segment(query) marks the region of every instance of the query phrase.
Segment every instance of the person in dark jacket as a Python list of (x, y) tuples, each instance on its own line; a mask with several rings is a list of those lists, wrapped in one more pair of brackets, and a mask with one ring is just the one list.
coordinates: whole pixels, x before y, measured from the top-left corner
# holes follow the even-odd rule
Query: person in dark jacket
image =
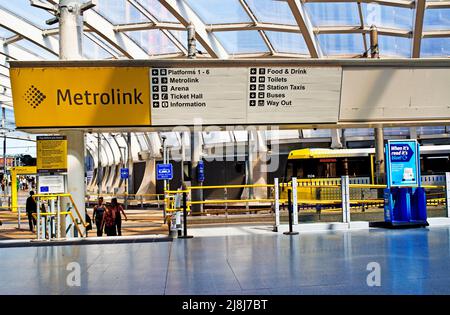
[(104, 200), (103, 197), (99, 197), (98, 200), (98, 204), (94, 207), (93, 214), (93, 218), (95, 222), (97, 230), (97, 236), (99, 237), (103, 235), (103, 225), (102, 227), (103, 215), (105, 210), (105, 206), (103, 203)]
[(33, 213), (37, 213), (37, 205), (35, 200), (33, 196), (34, 196), (34, 191), (30, 191), (30, 196), (27, 198), (26, 203), (26, 211), (28, 218), (29, 223), (29, 227), (30, 231), (34, 233), (34, 228), (36, 225), (36, 220), (34, 216), (33, 217)]

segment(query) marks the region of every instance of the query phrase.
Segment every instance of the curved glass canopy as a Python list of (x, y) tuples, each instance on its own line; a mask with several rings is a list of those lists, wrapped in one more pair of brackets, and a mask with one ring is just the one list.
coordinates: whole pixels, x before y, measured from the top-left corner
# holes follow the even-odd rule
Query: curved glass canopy
[[(369, 31), (372, 25), (378, 29), (380, 58), (446, 58), (450, 56), (450, 1), (410, 0), (367, 0), (361, 1), (309, 0), (98, 0), (96, 6), (84, 14), (83, 57), (87, 59), (125, 59), (180, 58), (187, 56), (187, 25), (192, 22), (196, 29), (198, 58), (236, 59), (241, 58), (363, 58), (370, 47)], [(7, 109), (5, 128), (14, 129), (14, 123), (8, 65), (8, 60), (58, 60), (58, 26), (45, 24), (54, 15), (41, 9), (31, 6), (29, 0), (0, 0), (0, 104)], [(137, 151), (151, 149), (155, 135), (135, 133), (132, 141), (136, 149), (133, 155), (137, 158)], [(107, 150), (120, 145), (121, 133), (116, 136), (105, 134), (103, 141), (114, 143)], [(205, 135), (205, 143), (218, 139), (236, 139), (237, 135)], [(294, 137), (329, 136), (327, 132), (306, 131)], [(117, 154), (104, 157), (105, 163), (118, 163)], [(362, 132), (365, 136), (371, 134), (362, 130), (358, 132), (346, 131), (349, 136)], [(45, 3), (55, 4), (59, 0), (39, 0)], [(92, 137), (89, 147), (94, 149), (97, 144)], [(30, 136), (15, 132), (19, 138)], [(172, 142), (179, 142), (179, 135)]]

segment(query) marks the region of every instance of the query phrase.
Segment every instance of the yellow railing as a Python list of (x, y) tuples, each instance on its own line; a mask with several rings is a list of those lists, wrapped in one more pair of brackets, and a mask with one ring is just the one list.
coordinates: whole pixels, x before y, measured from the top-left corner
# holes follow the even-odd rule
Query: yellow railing
[[(60, 198), (69, 198), (70, 201), (77, 215), (79, 220), (83, 226), (83, 227), (87, 227), (89, 225), (85, 222), (85, 218), (82, 217), (70, 193), (64, 193), (62, 194), (37, 194), (33, 196), (36, 198), (41, 198), (45, 200), (49, 200), (53, 198), (55, 199), (59, 197)], [(71, 211), (67, 211), (71, 217), (71, 218), (80, 234), (81, 235), (83, 234), (82, 233), (78, 226), (78, 224)]]

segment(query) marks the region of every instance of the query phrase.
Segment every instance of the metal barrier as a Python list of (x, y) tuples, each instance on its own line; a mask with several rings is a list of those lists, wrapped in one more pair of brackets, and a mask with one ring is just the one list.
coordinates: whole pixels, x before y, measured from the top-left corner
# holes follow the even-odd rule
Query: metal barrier
[(86, 201), (89, 202), (91, 201), (91, 197), (94, 197), (93, 200), (95, 203), (99, 197), (103, 197), (105, 200), (109, 200), (115, 197), (125, 205), (125, 209), (127, 209), (129, 205), (138, 205), (142, 209), (144, 209), (144, 203), (156, 203), (159, 207), (164, 201), (164, 194), (125, 194), (127, 193), (119, 194), (107, 193), (101, 194), (86, 194)]
[[(74, 228), (82, 238), (85, 231), (78, 226), (81, 225), (85, 228), (88, 226), (75, 204), (71, 194), (64, 193), (66, 194), (38, 194), (34, 195), (37, 205), (37, 213), (33, 215), (37, 222), (37, 240), (42, 240), (46, 239), (49, 240), (54, 239), (58, 240), (61, 239), (62, 219), (64, 217), (66, 225), (68, 223), (66, 219), (68, 215), (72, 223), (65, 230), (65, 235), (69, 234), (72, 224)], [(66, 211), (61, 211), (61, 205), (62, 203), (61, 198), (68, 198), (70, 202), (67, 207)], [(72, 208), (74, 209), (77, 217), (74, 216), (71, 210)], [(45, 204), (46, 202), (49, 211), (45, 210)], [(73, 236), (77, 236), (75, 232)]]

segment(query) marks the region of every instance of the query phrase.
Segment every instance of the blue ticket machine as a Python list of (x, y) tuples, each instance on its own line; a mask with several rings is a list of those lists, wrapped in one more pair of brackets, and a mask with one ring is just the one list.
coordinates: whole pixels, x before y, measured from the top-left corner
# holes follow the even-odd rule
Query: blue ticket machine
[(385, 222), (393, 226), (406, 225), (420, 225), (427, 226), (426, 199), (425, 190), (421, 187), (420, 166), (420, 156), (419, 145), (416, 140), (390, 140), (386, 146), (386, 161), (387, 187), (384, 191), (384, 198), (385, 202), (384, 211), (384, 216)]

